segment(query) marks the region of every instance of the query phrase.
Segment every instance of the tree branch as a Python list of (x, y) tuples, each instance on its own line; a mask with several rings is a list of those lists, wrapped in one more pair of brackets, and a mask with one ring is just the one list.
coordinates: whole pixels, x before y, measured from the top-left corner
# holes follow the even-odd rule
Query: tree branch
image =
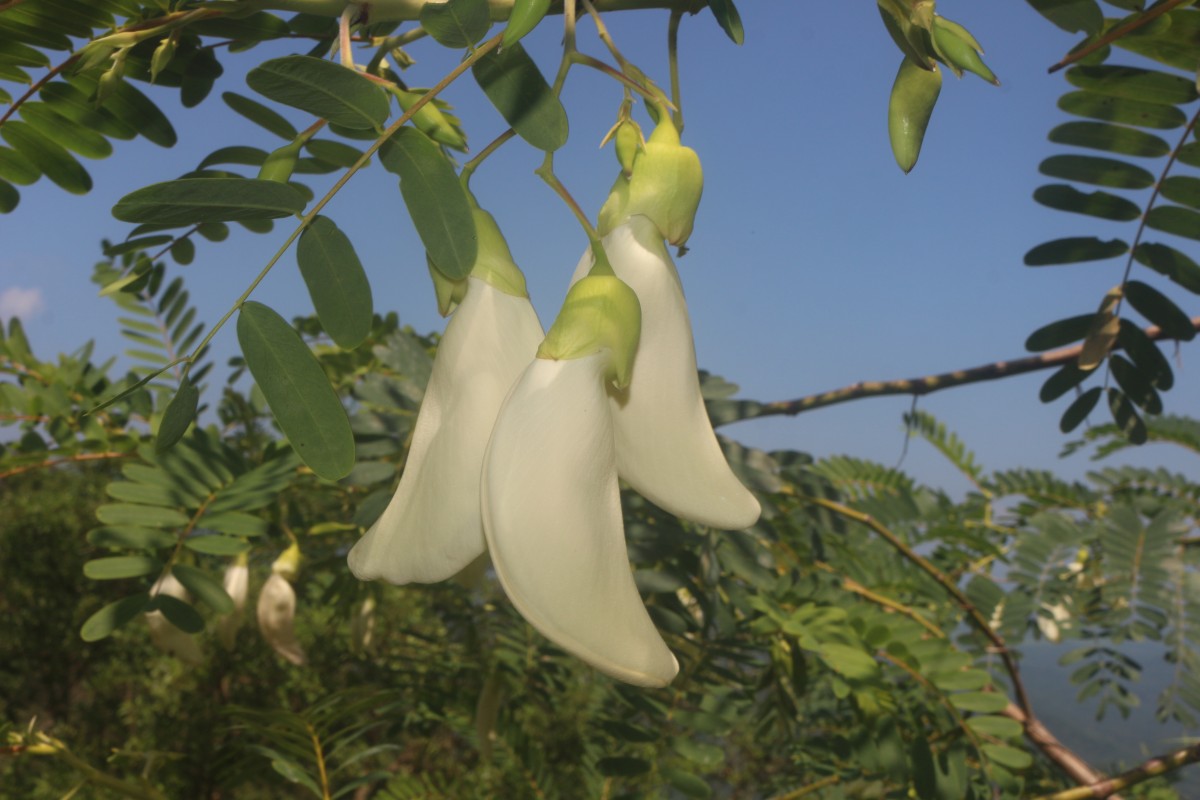
[[(730, 401), (737, 404), (737, 414), (731, 418), (714, 419), (714, 424), (719, 425), (756, 418), (781, 415), (794, 416), (803, 412), (864, 398), (897, 395), (921, 396), (945, 389), (1059, 367), (1076, 359), (1082, 351), (1082, 344), (1029, 357), (992, 363), (929, 376), (898, 380), (860, 382), (838, 389), (791, 400), (760, 403), (753, 401)], [(1145, 334), (1153, 341), (1172, 338), (1156, 325), (1144, 329)], [(1200, 315), (1191, 320), (1194, 329), (1200, 333)]]
[(1117, 791), (1196, 762), (1200, 760), (1200, 744), (1195, 744), (1189, 747), (1165, 755), (1152, 758), (1135, 768), (1115, 777), (1083, 786), (1044, 796), (1041, 800), (1091, 800), (1099, 798), (1110, 798)]
[(1080, 60), (1145, 25), (1167, 12), (1184, 3), (1186, 0), (1167, 0), (1161, 4), (1147, 10), (1135, 18), (1122, 25), (1118, 26), (1094, 41), (1070, 53), (1054, 65), (1048, 68), (1048, 73), (1053, 73), (1067, 66)]
[[(245, 0), (244, 5), (251, 10), (269, 10), (298, 12), (333, 17), (338, 17), (349, 4), (349, 0)], [(592, 0), (599, 11), (612, 11), (646, 9), (664, 9), (685, 11), (695, 13), (707, 5), (707, 0)], [(369, 20), (373, 22), (394, 21), (411, 21), (419, 19), (420, 10), (427, 0), (372, 0), (369, 4)], [(488, 0), (491, 18), (496, 21), (507, 20), (516, 0)], [(563, 7), (562, 0), (554, 0), (548, 13), (561, 15)], [(439, 4), (447, 0), (428, 0)]]

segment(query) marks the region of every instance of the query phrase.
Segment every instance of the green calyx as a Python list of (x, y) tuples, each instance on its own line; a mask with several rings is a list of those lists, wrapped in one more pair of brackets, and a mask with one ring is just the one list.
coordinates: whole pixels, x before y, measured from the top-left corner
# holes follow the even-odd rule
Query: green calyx
[[(462, 152), (467, 152), (467, 140), (459, 126), (457, 119), (443, 110), (436, 99), (421, 107), (412, 118), (413, 125), (435, 141), (452, 149)], [(425, 90), (415, 90), (407, 91), (393, 85), (387, 88), (396, 96), (402, 110), (407, 111), (425, 94)]]
[(275, 561), (272, 565), (271, 569), (273, 573), (280, 575), (290, 582), (294, 580), (298, 574), (301, 558), (301, 553), (298, 544), (294, 543), (285, 550)]
[(597, 231), (600, 236), (605, 236), (631, 216), (628, 210), (630, 189), (630, 181), (623, 172), (618, 174), (608, 197), (599, 212), (597, 222)]
[(307, 139), (301, 137), (271, 152), (264, 161), (257, 176), (259, 179), (287, 183), (291, 177), (299, 158), (301, 150)]
[[(507, 294), (519, 297), (528, 297), (526, 282), (523, 274), (513, 259), (505, 239), (493, 217), (475, 204), (472, 211), (477, 238), (477, 252), (475, 261), (469, 276), (485, 281), (497, 289)], [(427, 256), (427, 260), (434, 286), (440, 315), (447, 316), (463, 298), (467, 289), (466, 278), (457, 280), (446, 277)]]
[(589, 274), (572, 286), (557, 317), (536, 353), (538, 358), (553, 360), (570, 360), (589, 356), (605, 350), (611, 351), (611, 359), (606, 375), (619, 389), (629, 385), (641, 330), (641, 309), (636, 295), (630, 287), (614, 275), (593, 275)]
[(653, 220), (660, 232), (671, 244), (682, 246), (691, 234), (703, 187), (703, 175), (699, 158), (693, 149), (681, 145), (678, 132), (668, 115), (663, 115), (642, 151), (636, 157), (628, 187), (628, 200), (625, 206), (625, 217), (641, 213)]
[(960, 78), (965, 70), (973, 73), (995, 85), (999, 85), (999, 80), (981, 58), (982, 49), (978, 42), (962, 25), (937, 15), (932, 21), (931, 40), (938, 57)]

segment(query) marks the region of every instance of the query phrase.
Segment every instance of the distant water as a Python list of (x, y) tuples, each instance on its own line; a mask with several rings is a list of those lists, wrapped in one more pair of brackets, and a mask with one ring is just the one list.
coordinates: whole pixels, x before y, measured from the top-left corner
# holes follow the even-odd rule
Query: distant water
[[(1162, 660), (1162, 646), (1147, 644), (1123, 645), (1121, 651), (1142, 666), (1142, 679), (1131, 687), (1143, 702), (1126, 719), (1110, 705), (1102, 722), (1095, 719), (1098, 702), (1094, 696), (1083, 703), (1076, 701), (1080, 688), (1069, 681), (1070, 674), (1078, 665), (1060, 667), (1057, 660), (1083, 643), (1072, 640), (1059, 645), (1042, 642), (1025, 644), (1020, 647), (1022, 676), (1036, 714), (1059, 739), (1095, 766), (1111, 775), (1138, 765), (1149, 757), (1168, 753), (1200, 738), (1200, 728), (1184, 726), (1178, 723), (1161, 724), (1154, 718), (1159, 694), (1170, 681), (1175, 666)], [(1184, 800), (1200, 800), (1200, 764), (1194, 764), (1172, 773), (1180, 779), (1173, 785)]]

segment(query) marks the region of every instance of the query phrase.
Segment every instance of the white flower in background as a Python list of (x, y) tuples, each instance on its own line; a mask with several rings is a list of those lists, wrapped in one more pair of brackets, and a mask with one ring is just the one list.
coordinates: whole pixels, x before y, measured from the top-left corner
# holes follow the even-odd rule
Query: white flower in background
[[(693, 336), (679, 276), (653, 220), (639, 214), (627, 219), (604, 237), (603, 244), (614, 273), (634, 290), (640, 303), (642, 332), (629, 386), (622, 390), (609, 387), (609, 395), (614, 411), (618, 475), (635, 490), (671, 514), (714, 528), (736, 530), (748, 527), (758, 520), (761, 510), (758, 501), (733, 474), (715, 436), (700, 392)], [(574, 280), (580, 280), (593, 263), (590, 250), (579, 263)]]
[(523, 279), (489, 214), (476, 209), (475, 217), (480, 237), (480, 255), (470, 278), (456, 286), (439, 283), (439, 301), (446, 311), (455, 298), (459, 301), (441, 341), (416, 423), (405, 468), (395, 496), (379, 519), (350, 552), (347, 562), (359, 580), (384, 579), (395, 584), (437, 582), (457, 574), (485, 552), (479, 497), (479, 479), (484, 454), (499, 408), (520, 372), (529, 364), (544, 334), (527, 295)]
[(291, 583), (298, 571), (300, 555), (299, 547), (293, 543), (272, 565), (272, 572), (260, 591), (257, 604), (257, 618), (260, 632), (265, 640), (279, 655), (296, 665), (303, 665), (307, 658), (295, 634), (294, 627), (296, 596)]
[[(145, 618), (149, 628), (151, 640), (156, 647), (190, 665), (196, 666), (204, 663), (204, 657), (196, 636), (182, 631), (169, 621), (161, 611), (154, 610), (146, 613)], [(180, 582), (171, 573), (167, 573), (156, 582), (150, 591), (151, 598), (161, 594), (186, 602), (190, 602), (190, 595)]]
[(360, 653), (365, 652), (371, 648), (375, 626), (375, 618), (376, 601), (374, 595), (368, 595), (353, 615), (351, 622), (351, 647), (353, 651)]
[(247, 557), (244, 552), (228, 565), (223, 578), (224, 589), (235, 605), (232, 611), (220, 617), (217, 623), (217, 632), (222, 645), (227, 649), (233, 648), (238, 630), (242, 623), (249, 590), (249, 574)]
[(630, 289), (613, 276), (591, 276), (575, 284), (537, 356), (520, 377), (499, 413), (485, 459), (482, 486), (484, 524), (489, 551), (498, 577), (515, 607), (534, 627), (558, 645), (612, 677), (643, 686), (665, 686), (677, 673), (679, 665), (650, 620), (633, 579), (626, 549), (618, 483), (614, 424), (605, 385), (627, 383), (638, 338), (637, 301)]

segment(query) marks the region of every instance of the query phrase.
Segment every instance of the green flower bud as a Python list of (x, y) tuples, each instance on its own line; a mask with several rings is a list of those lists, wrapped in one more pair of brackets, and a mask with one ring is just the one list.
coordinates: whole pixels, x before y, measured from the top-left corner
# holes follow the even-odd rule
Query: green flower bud
[(680, 144), (678, 132), (668, 115), (663, 115), (643, 150), (635, 159), (633, 174), (629, 181), (627, 215), (643, 214), (653, 220), (663, 236), (672, 244), (682, 246), (691, 234), (703, 186), (703, 177), (700, 161), (695, 151)]
[(177, 47), (177, 37), (173, 34), (165, 37), (160, 41), (152, 55), (150, 69), (151, 83), (154, 83), (159, 73), (169, 65), (175, 54)]
[(636, 294), (626, 283), (611, 275), (590, 275), (581, 279), (570, 288), (562, 308), (537, 352), (537, 358), (552, 360), (570, 360), (592, 355), (607, 349), (612, 354), (606, 375), (619, 389), (627, 386), (631, 376), (641, 331), (641, 310)]
[(643, 146), (644, 138), (640, 127), (631, 119), (624, 119), (618, 126), (615, 133), (615, 151), (619, 162), (626, 177), (630, 177), (633, 173), (633, 168), (636, 158)]
[(273, 563), (271, 569), (272, 573), (280, 575), (289, 581), (293, 581), (296, 577), (298, 573), (301, 559), (301, 552), (297, 543), (293, 543), (290, 547), (285, 550)]
[(304, 140), (298, 139), (271, 152), (266, 158), (260, 168), (257, 178), (263, 180), (268, 180), (286, 183), (290, 178), (295, 168)]
[[(412, 118), (412, 124), (436, 142), (461, 152), (467, 152), (467, 143), (465, 136), (458, 126), (458, 120), (438, 106), (436, 100), (431, 100), (419, 109)], [(408, 110), (425, 94), (424, 90), (407, 91), (394, 86), (388, 87), (396, 96), (402, 109)]]
[(999, 80), (981, 59), (980, 54), (982, 50), (973, 36), (963, 26), (939, 16), (933, 18), (931, 33), (932, 44), (938, 56), (959, 78), (964, 70), (974, 73), (991, 83), (999, 86)]

